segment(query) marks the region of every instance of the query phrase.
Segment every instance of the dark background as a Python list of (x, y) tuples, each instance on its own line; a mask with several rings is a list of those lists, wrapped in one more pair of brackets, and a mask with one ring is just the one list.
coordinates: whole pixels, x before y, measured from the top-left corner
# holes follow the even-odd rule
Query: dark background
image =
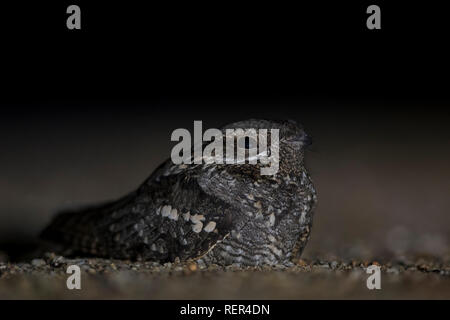
[[(380, 1), (355, 4), (323, 2), (313, 5), (282, 3), (184, 3), (148, 4), (74, 1), (70, 3), (20, 4), (3, 7), (1, 20), (2, 49), (0, 140), (2, 148), (0, 159), (0, 240), (5, 248), (14, 248), (13, 244), (29, 242), (59, 209), (120, 197), (137, 186), (171, 153), (170, 133), (178, 127), (192, 129), (194, 120), (203, 120), (205, 129), (248, 118), (292, 118), (302, 123), (314, 139), (314, 146), (307, 159), (319, 196), (313, 235), (306, 254), (313, 255), (317, 252), (362, 256), (397, 254), (410, 251), (441, 255), (448, 252), (449, 236), (450, 143), (448, 80), (448, 29), (444, 7), (436, 3), (385, 3)], [(65, 10), (69, 4), (78, 4), (81, 8), (82, 30), (67, 31)], [(382, 30), (366, 30), (366, 9), (369, 4), (379, 4), (382, 14)]]

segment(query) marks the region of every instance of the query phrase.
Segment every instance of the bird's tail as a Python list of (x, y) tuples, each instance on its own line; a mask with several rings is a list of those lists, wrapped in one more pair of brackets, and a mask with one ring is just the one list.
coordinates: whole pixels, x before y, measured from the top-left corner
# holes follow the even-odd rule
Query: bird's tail
[(55, 245), (54, 249), (69, 252), (89, 253), (94, 254), (99, 250), (99, 245), (106, 244), (106, 239), (102, 239), (106, 233), (104, 229), (108, 229), (108, 224), (112, 219), (112, 214), (126, 204), (133, 195), (133, 193), (118, 200), (95, 206), (88, 207), (80, 210), (72, 210), (59, 213), (45, 229), (41, 232), (40, 237), (44, 241)]

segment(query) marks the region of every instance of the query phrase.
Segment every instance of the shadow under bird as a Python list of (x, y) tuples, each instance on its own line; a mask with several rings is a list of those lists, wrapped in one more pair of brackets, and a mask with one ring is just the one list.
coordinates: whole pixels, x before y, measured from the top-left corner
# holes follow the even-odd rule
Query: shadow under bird
[(317, 200), (316, 192), (304, 164), (305, 151), (311, 140), (301, 127), (293, 121), (278, 121), (253, 119), (230, 124), (220, 129), (224, 132), (229, 128), (279, 129), (279, 171), (273, 175), (260, 175), (261, 164), (219, 164), (215, 163), (189, 164), (175, 164), (169, 159), (159, 166), (137, 190), (116, 201), (78, 211), (64, 212), (56, 216), (49, 226), (42, 232), (41, 237), (48, 242), (56, 244), (66, 253), (123, 259), (131, 259), (170, 262), (178, 258), (182, 261), (189, 259), (199, 260), (206, 264), (214, 263), (221, 265), (263, 265), (290, 264), (293, 259), (299, 258), (310, 236), (314, 208)]

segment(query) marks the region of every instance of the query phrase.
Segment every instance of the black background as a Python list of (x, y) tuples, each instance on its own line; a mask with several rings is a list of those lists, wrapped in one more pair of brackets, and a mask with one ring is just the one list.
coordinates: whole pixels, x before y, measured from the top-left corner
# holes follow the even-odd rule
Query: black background
[[(209, 96), (221, 101), (229, 99), (278, 97), (388, 100), (447, 99), (446, 80), (448, 68), (448, 30), (445, 7), (439, 2), (370, 2), (320, 1), (309, 4), (289, 2), (264, 3), (256, 2), (198, 2), (194, 3), (160, 2), (155, 3), (68, 1), (28, 3), (24, 1), (2, 7), (1, 27), (3, 60), (2, 73), (3, 81), (2, 100), (12, 102), (27, 102), (67, 100), (129, 100), (150, 101), (163, 98), (198, 99)], [(82, 12), (82, 30), (68, 30), (66, 26), (66, 7), (71, 4), (79, 4)], [(374, 3), (382, 9), (382, 30), (368, 30), (366, 26), (366, 7)]]

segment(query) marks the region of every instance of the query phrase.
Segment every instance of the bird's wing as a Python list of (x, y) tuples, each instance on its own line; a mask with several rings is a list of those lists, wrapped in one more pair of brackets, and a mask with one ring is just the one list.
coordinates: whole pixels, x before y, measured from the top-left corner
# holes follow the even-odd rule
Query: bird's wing
[(136, 191), (116, 202), (79, 211), (66, 212), (58, 215), (42, 234), (42, 238), (56, 242), (79, 253), (118, 258), (125, 258), (161, 261), (173, 261), (177, 256), (182, 260), (201, 256), (230, 232), (233, 209), (228, 203), (209, 193), (198, 183), (199, 179), (195, 168), (188, 170), (172, 164), (168, 161), (157, 169), (147, 181)]

